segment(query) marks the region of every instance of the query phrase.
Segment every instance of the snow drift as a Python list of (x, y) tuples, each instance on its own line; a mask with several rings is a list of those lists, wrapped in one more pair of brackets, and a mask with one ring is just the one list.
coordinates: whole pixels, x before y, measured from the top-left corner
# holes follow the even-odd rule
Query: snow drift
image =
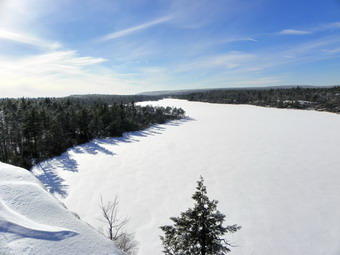
[(56, 199), (47, 192), (42, 184), (27, 170), (1, 163), (0, 164), (0, 254), (35, 254), (39, 255), (66, 254), (114, 254), (118, 255), (122, 254), (115, 247), (111, 241), (101, 235), (94, 229), (84, 222), (80, 220), (77, 216), (69, 211)]

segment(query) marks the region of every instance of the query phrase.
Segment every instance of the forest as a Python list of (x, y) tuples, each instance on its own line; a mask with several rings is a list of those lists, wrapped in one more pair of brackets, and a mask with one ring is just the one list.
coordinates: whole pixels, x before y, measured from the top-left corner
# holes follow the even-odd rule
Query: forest
[(252, 89), (215, 89), (185, 93), (172, 96), (181, 99), (185, 99), (191, 101), (196, 101), (227, 104), (248, 104), (260, 106), (282, 108), (304, 109), (309, 110), (327, 111), (329, 112), (340, 113), (340, 86), (333, 87), (324, 87), (306, 88), (302, 87), (284, 88), (262, 88)]
[(85, 143), (95, 138), (121, 136), (124, 132), (141, 130), (156, 123), (160, 124), (170, 120), (183, 118), (185, 113), (183, 109), (179, 108), (144, 106), (146, 107), (136, 106), (134, 102), (156, 100), (168, 97), (204, 102), (230, 104), (248, 104), (268, 107), (302, 109), (324, 111), (340, 113), (340, 86), (324, 87), (306, 88), (302, 87), (284, 88), (231, 89), (216, 89), (189, 91), (181, 93), (171, 93), (160, 95), (133, 95), (129, 96), (117, 95), (74, 95), (62, 98), (42, 98), (0, 99), (0, 161), (29, 169), (36, 163), (61, 154), (70, 147)]
[[(167, 121), (184, 117), (185, 112), (181, 108), (159, 107), (147, 106), (143, 107), (134, 105), (135, 97), (131, 96), (122, 97), (114, 96), (95, 96), (74, 96), (63, 98), (40, 98), (30, 99), (26, 98), (16, 99), (0, 99), (0, 161), (29, 169), (35, 164), (52, 157), (59, 155), (64, 152), (69, 148), (73, 146), (85, 143), (95, 138), (101, 138), (117, 136), (121, 136), (124, 132), (140, 130), (148, 127), (154, 124), (163, 123)], [(150, 100), (150, 97), (145, 97), (145, 100)], [(138, 99), (142, 101), (143, 97)]]

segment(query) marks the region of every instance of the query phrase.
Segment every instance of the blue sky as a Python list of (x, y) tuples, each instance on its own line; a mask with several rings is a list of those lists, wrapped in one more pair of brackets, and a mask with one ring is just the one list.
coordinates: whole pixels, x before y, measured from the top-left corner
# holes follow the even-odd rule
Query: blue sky
[(56, 1), (44, 0), (0, 0), (0, 97), (12, 97), (65, 96), (71, 94), (99, 93), (104, 94), (130, 94), (144, 91), (161, 90), (205, 88), (274, 86), (281, 85), (340, 85), (340, 0), (334, 0), (274, 0), (60, 0)]

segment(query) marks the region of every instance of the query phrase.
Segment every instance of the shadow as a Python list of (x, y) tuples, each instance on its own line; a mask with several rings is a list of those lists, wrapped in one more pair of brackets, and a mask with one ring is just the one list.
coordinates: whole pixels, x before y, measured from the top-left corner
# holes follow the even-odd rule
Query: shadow
[(137, 131), (130, 133), (131, 135), (131, 137), (145, 137), (153, 135), (159, 135), (163, 133), (161, 131), (165, 130), (166, 129), (163, 129), (160, 131), (157, 131), (161, 129), (157, 129), (153, 128), (154, 129), (149, 128), (149, 129), (141, 131)]
[[(64, 184), (63, 184), (65, 180), (63, 179), (54, 172), (55, 168), (55, 166), (48, 161), (49, 162), (42, 162), (40, 163), (36, 166), (35, 167), (39, 169), (42, 173), (36, 176), (45, 187), (52, 195), (57, 194), (64, 198), (68, 195), (67, 190), (68, 186)], [(48, 164), (43, 164), (46, 163)]]
[[(131, 138), (130, 133), (124, 133), (122, 137), (117, 137), (99, 138), (93, 140), (98, 146), (103, 145), (116, 145), (120, 143), (126, 143), (139, 142), (139, 140)], [(104, 148), (106, 151), (108, 155), (115, 155), (114, 153)], [(106, 152), (104, 151), (100, 151), (104, 153)]]
[(82, 153), (82, 150), (80, 146), (75, 146), (77, 147), (73, 147), (69, 150), (71, 150), (76, 153), (79, 154), (77, 153)]
[(83, 153), (87, 153), (90, 154), (95, 155), (99, 153), (103, 153), (109, 155), (114, 155), (114, 153), (103, 147), (98, 144), (99, 143), (105, 144), (103, 143), (105, 142), (95, 139), (85, 144), (81, 145), (80, 146), (83, 152)]
[(21, 237), (29, 238), (38, 239), (53, 241), (58, 241), (71, 237), (78, 235), (78, 233), (69, 230), (51, 231), (35, 229), (23, 226), (10, 221), (1, 221), (0, 224), (0, 232), (5, 232), (15, 234)]
[(165, 125), (172, 126), (179, 126), (183, 124), (184, 123), (192, 121), (196, 121), (196, 120), (190, 117), (188, 117), (181, 119), (167, 122), (166, 124), (165, 122)]
[(112, 156), (116, 155), (115, 153), (105, 147), (105, 145), (117, 145), (121, 143), (131, 143), (140, 142), (140, 139), (150, 136), (160, 135), (165, 132), (168, 126), (179, 126), (190, 121), (195, 121), (194, 119), (187, 117), (182, 119), (169, 121), (163, 124), (157, 124), (143, 130), (125, 133), (120, 137), (115, 137), (95, 139), (87, 143), (69, 149), (60, 156), (41, 162), (34, 167), (32, 171), (43, 184), (50, 193), (59, 195), (64, 198), (68, 195), (67, 190), (69, 186), (64, 184), (65, 180), (58, 175), (59, 170), (77, 173), (78, 171), (78, 163), (75, 159), (71, 157), (74, 154), (85, 154), (96, 155), (100, 153)]
[(59, 168), (60, 166), (63, 170), (68, 171), (74, 172), (78, 172), (78, 165), (77, 161), (71, 158), (70, 157), (68, 152), (67, 152), (63, 154), (62, 155), (55, 158), (58, 162)]
[(165, 131), (163, 130), (167, 129), (162, 126), (165, 125), (170, 122), (166, 122), (163, 124), (156, 124), (150, 127), (149, 129), (152, 130)]

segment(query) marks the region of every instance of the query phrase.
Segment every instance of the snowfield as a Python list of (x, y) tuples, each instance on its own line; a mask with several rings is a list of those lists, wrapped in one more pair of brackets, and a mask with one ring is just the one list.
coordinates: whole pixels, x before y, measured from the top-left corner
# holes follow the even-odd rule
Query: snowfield
[[(140, 244), (139, 255), (161, 255), (160, 226), (171, 223), (168, 217), (177, 216), (192, 205), (192, 196), (200, 175), (204, 177), (210, 199), (219, 200), (218, 209), (226, 215), (226, 224), (239, 224), (243, 229), (226, 238), (234, 245), (231, 254), (240, 255), (340, 255), (340, 249), (340, 131), (340, 115), (322, 112), (274, 109), (243, 105), (222, 105), (167, 99), (149, 104), (182, 107), (190, 118), (152, 127), (146, 130), (127, 134), (123, 137), (99, 140), (71, 149), (61, 156), (42, 163), (33, 169), (34, 174), (43, 182), (47, 189), (84, 220), (99, 230), (102, 226), (99, 205), (101, 195), (104, 201), (113, 200), (115, 195), (119, 194), (120, 215), (130, 217), (127, 230), (135, 233)], [(43, 232), (53, 231), (55, 238), (68, 236), (59, 242), (75, 239), (81, 231), (75, 224), (67, 223), (71, 215), (59, 208), (66, 216), (49, 216), (45, 207), (40, 207), (40, 217), (30, 219), (46, 226), (36, 225), (19, 217), (12, 221), (23, 228), (38, 229)], [(13, 206), (8, 204), (2, 194), (2, 198), (5, 202), (0, 208), (7, 211), (8, 220), (16, 216), (5, 208)], [(26, 194), (23, 188), (22, 197)], [(27, 200), (20, 197), (23, 203)], [(44, 195), (44, 199), (51, 200)], [(29, 247), (34, 245), (33, 240)]]
[(31, 173), (24, 169), (0, 163), (0, 254), (27, 255), (62, 255), (86, 254), (90, 255), (97, 254), (123, 255), (115, 247), (111, 241), (101, 235), (94, 229), (69, 211), (56, 199), (47, 192), (42, 185)]

